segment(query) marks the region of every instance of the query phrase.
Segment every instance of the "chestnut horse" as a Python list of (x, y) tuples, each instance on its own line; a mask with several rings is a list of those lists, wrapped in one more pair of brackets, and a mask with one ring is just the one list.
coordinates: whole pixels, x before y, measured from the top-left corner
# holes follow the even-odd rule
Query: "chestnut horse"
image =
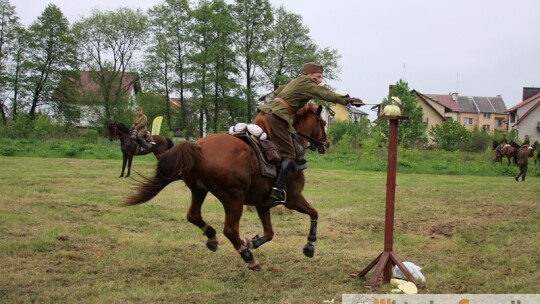
[(118, 122), (114, 122), (108, 124), (109, 140), (112, 141), (118, 139), (120, 140), (120, 145), (123, 157), (122, 169), (120, 177), (124, 177), (124, 174), (127, 162), (127, 173), (125, 177), (129, 177), (133, 156), (138, 155), (145, 155), (153, 152), (157, 159), (157, 157), (174, 146), (172, 140), (163, 136), (155, 135), (152, 136), (156, 144), (149, 148), (145, 148), (144, 152), (138, 149), (139, 146), (130, 139), (130, 130), (124, 123)]
[(517, 158), (520, 146), (516, 143), (514, 141), (510, 141), (510, 144), (501, 144), (500, 149), (500, 155), (498, 159), (502, 164), (502, 158), (505, 157), (508, 159), (508, 166), (510, 165), (512, 161), (516, 164), (517, 164)]
[[(205, 222), (201, 214), (201, 207), (208, 193), (212, 193), (223, 205), (225, 212), (225, 222), (223, 232), (251, 270), (260, 270), (261, 266), (250, 250), (256, 248), (273, 239), (274, 233), (271, 222), (270, 209), (277, 205), (269, 196), (273, 180), (261, 175), (258, 158), (252, 147), (237, 137), (227, 134), (213, 134), (194, 143), (184, 142), (177, 145), (159, 157), (155, 176), (149, 178), (137, 186), (137, 193), (129, 197), (123, 204), (124, 206), (140, 204), (149, 201), (170, 183), (177, 180), (183, 180), (191, 192), (191, 205), (187, 214), (187, 220), (201, 229), (207, 238), (206, 246), (213, 251), (217, 251), (218, 243), (215, 229)], [(309, 104), (296, 112), (293, 124), (299, 136), (299, 143), (305, 148), (310, 144), (309, 148), (323, 154), (329, 146), (324, 128), (326, 123), (320, 116), (322, 107)], [(315, 250), (316, 232), (318, 213), (306, 200), (302, 194), (305, 181), (303, 170), (295, 171), (287, 176), (285, 207), (309, 215), (311, 222), (306, 244), (302, 252), (308, 257), (313, 257)], [(242, 240), (239, 234), (239, 224), (245, 205), (254, 206), (262, 224), (264, 235)], [(269, 134), (264, 116), (258, 116), (254, 123), (260, 126)]]

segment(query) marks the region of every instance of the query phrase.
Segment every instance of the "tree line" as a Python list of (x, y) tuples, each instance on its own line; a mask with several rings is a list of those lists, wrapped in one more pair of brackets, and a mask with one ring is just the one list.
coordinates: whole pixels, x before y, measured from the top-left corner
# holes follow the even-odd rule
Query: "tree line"
[[(326, 47), (319, 47), (310, 36), (309, 30), (302, 22), (302, 16), (287, 11), (284, 7), (273, 7), (268, 0), (236, 0), (230, 4), (222, 0), (165, 0), (146, 11), (125, 7), (111, 11), (93, 10), (71, 24), (57, 5), (49, 4), (31, 25), (25, 28), (19, 21), (15, 7), (7, 0), (0, 0), (0, 114), (3, 124), (7, 125), (22, 116), (32, 121), (42, 114), (39, 109), (48, 109), (46, 115), (66, 124), (72, 124), (81, 114), (71, 97), (76, 96), (74, 85), (61, 79), (76, 79), (79, 71), (92, 71), (92, 80), (98, 87), (100, 104), (99, 121), (102, 125), (109, 121), (132, 117), (130, 103), (136, 102), (158, 107), (165, 117), (166, 128), (195, 136), (222, 131), (238, 121), (251, 121), (255, 114), (258, 97), (297, 76), (304, 62), (315, 61), (324, 64), (326, 79), (334, 79), (339, 70), (337, 50)], [(122, 81), (132, 72), (137, 73), (144, 92), (136, 101), (129, 101)], [(179, 108), (175, 110), (168, 101), (173, 97), (178, 100)]]

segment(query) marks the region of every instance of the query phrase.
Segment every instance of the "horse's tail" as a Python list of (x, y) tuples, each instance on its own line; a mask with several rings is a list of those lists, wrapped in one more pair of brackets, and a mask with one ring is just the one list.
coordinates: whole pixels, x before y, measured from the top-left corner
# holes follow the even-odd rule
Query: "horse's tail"
[(173, 141), (169, 138), (166, 138), (167, 144), (167, 150), (171, 149), (174, 145)]
[(147, 202), (153, 198), (170, 183), (180, 179), (188, 179), (195, 165), (200, 162), (202, 155), (200, 148), (197, 144), (185, 142), (175, 146), (161, 155), (158, 160), (155, 176), (146, 179), (140, 184), (136, 186), (137, 193), (127, 198), (121, 205), (126, 206), (135, 205)]

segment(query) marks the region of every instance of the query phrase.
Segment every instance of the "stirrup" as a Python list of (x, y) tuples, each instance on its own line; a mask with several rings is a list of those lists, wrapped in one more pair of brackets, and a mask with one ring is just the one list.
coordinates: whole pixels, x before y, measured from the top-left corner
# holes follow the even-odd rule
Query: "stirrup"
[(286, 199), (286, 193), (284, 189), (281, 189), (274, 187), (273, 186), (270, 195), (270, 197), (273, 198), (275, 203), (285, 203)]

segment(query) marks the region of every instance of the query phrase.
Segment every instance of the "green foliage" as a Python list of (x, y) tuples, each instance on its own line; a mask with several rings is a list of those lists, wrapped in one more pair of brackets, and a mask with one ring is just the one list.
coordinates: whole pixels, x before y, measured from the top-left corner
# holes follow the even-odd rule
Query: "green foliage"
[(336, 146), (338, 151), (351, 151), (360, 148), (366, 140), (368, 140), (370, 135), (370, 131), (369, 120), (368, 121), (365, 117), (356, 123), (348, 121), (333, 121), (328, 130), (327, 134), (333, 146)]
[(458, 122), (454, 120), (447, 120), (441, 124), (433, 126), (429, 133), (438, 147), (441, 149), (448, 151), (456, 151), (465, 146), (470, 146), (472, 141), (471, 139), (471, 135), (467, 129), (462, 125)]
[[(392, 87), (387, 98), (382, 101), (381, 108), (391, 103), (391, 97), (395, 96), (400, 98), (401, 102), (400, 108), (403, 116), (407, 116), (409, 118), (400, 122), (398, 132), (398, 144), (405, 147), (423, 147), (427, 144), (427, 140), (425, 132), (425, 125), (422, 120), (423, 114), (423, 110), (418, 104), (416, 98), (411, 93), (407, 82), (401, 79)], [(377, 120), (377, 129), (384, 134), (387, 139), (388, 136), (388, 122), (385, 120)]]
[(485, 150), (490, 147), (490, 144), (492, 140), (492, 136), (486, 132), (482, 131), (477, 128), (475, 128), (471, 133), (471, 137), (470, 146), (465, 148), (465, 151), (468, 151), (481, 152)]

